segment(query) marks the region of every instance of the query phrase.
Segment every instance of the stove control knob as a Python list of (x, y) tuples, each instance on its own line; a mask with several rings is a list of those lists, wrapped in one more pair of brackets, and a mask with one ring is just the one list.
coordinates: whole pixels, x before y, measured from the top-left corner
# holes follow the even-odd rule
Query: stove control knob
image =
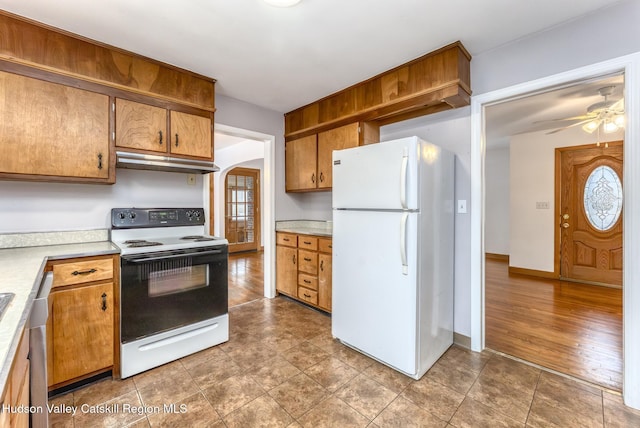
[(122, 220), (125, 219), (125, 213), (121, 212), (119, 213), (118, 214), (118, 218)]
[(130, 214), (129, 212), (129, 216), (131, 219), (135, 219), (136, 218), (136, 214), (135, 212), (131, 212)]
[(194, 213), (195, 217), (199, 219), (201, 215), (200, 211), (195, 211)]

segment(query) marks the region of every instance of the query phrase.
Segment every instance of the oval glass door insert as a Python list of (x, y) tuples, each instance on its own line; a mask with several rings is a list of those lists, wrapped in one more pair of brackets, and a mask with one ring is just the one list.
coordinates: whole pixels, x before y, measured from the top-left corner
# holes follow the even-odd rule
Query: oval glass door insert
[(593, 227), (600, 231), (606, 231), (612, 228), (616, 223), (621, 214), (623, 198), (622, 186), (621, 181), (617, 173), (610, 166), (599, 166), (593, 170), (585, 182), (584, 195), (584, 207), (586, 216)]

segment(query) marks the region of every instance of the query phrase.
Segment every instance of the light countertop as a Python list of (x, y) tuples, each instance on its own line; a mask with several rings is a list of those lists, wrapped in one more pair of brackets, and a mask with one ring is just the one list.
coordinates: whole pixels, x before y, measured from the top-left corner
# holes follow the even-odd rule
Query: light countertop
[[(54, 239), (49, 235), (42, 235), (47, 243), (56, 242), (74, 242), (54, 245), (46, 245), (22, 247), (16, 245), (20, 242), (37, 243), (40, 236), (34, 238), (33, 234), (25, 234), (26, 241), (21, 236), (17, 235), (0, 235), (0, 244), (5, 248), (0, 248), (0, 293), (9, 292), (15, 294), (0, 320), (0, 392), (4, 389), (12, 362), (20, 339), (19, 334), (27, 323), (33, 302), (42, 280), (45, 266), (48, 260), (52, 260), (90, 256), (116, 254), (120, 252), (119, 248), (106, 240), (91, 242), (75, 242), (78, 238), (70, 239)], [(107, 237), (102, 231), (99, 235), (88, 234), (92, 237)]]
[(288, 220), (286, 221), (276, 221), (276, 232), (285, 232), (301, 234), (313, 235), (331, 237), (332, 235), (332, 221), (304, 220)]

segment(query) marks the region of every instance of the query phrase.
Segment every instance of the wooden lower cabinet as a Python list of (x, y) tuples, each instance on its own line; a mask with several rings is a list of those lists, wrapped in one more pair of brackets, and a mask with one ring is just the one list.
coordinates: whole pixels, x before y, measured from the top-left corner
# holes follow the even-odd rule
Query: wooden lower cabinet
[[(115, 345), (117, 344), (116, 277), (112, 272), (117, 272), (117, 257), (104, 257), (86, 260), (78, 259), (53, 265), (54, 279), (53, 287), (49, 299), (50, 311), (47, 327), (47, 348), (48, 382), (50, 390), (114, 368), (115, 359)], [(77, 277), (75, 284), (64, 276), (68, 271), (70, 277)]]
[(284, 234), (278, 233), (278, 243), (276, 247), (276, 287), (277, 291), (295, 298), (297, 291), (297, 277), (298, 273), (297, 258), (297, 236), (294, 234)]
[(331, 258), (331, 238), (278, 232), (276, 251), (277, 255), (276, 278), (276, 287), (278, 292), (282, 293), (328, 312), (331, 312), (331, 301), (332, 297), (331, 284), (332, 267)]
[(0, 405), (0, 428), (25, 428), (29, 427), (29, 413), (18, 411), (6, 411), (10, 408), (19, 409), (24, 409), (28, 408), (30, 401), (30, 363), (28, 359), (29, 347), (29, 333), (28, 329), (24, 329), (8, 376), (7, 381)]

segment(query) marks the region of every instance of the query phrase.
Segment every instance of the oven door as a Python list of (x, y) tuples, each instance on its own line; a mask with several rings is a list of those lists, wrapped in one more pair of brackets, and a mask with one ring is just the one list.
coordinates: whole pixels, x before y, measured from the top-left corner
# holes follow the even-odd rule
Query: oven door
[(121, 256), (121, 342), (126, 343), (155, 334), (216, 317), (228, 312), (228, 249), (224, 246), (207, 247)]

